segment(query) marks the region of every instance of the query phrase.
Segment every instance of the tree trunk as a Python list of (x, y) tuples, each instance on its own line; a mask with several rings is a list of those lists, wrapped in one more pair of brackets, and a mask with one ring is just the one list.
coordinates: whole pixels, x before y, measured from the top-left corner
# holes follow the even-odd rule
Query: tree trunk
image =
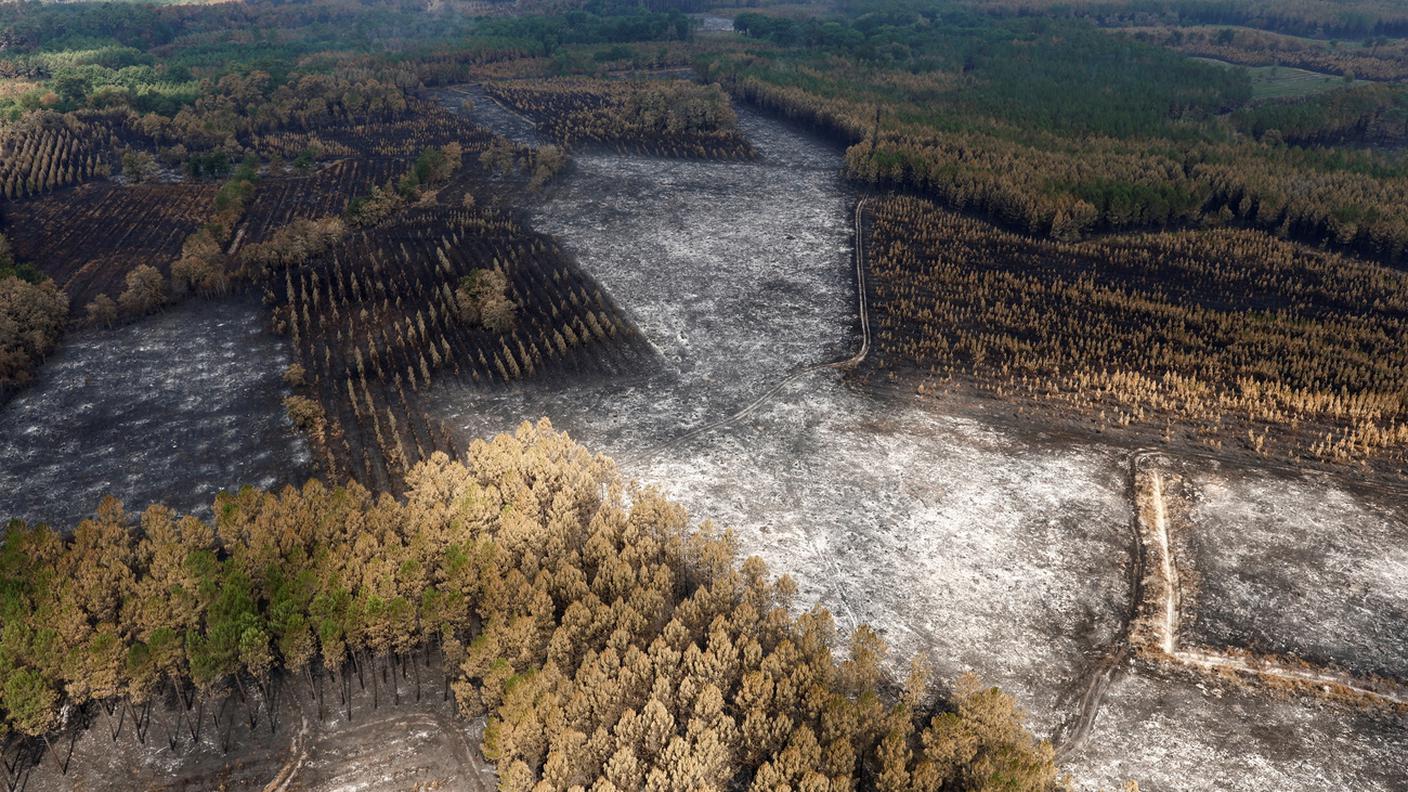
[(17, 745), (13, 762), (1, 752), (0, 759), (3, 763), (6, 771), (6, 782), (8, 792), (16, 792), (20, 787), (21, 778), (27, 778), (27, 773), (22, 775), (21, 770), (27, 770), (33, 764), (23, 760), (27, 741), (19, 740)]
[(145, 745), (146, 737), (150, 727), (150, 721), (152, 702), (150, 699), (143, 703), (142, 710), (142, 714), (139, 718), (134, 712), (134, 725), (140, 744)]
[(77, 726), (71, 729), (71, 734), (68, 749), (63, 765), (63, 773), (65, 776), (71, 760), (80, 730)]
[[(400, 706), (399, 691), (399, 681), (393, 666), (390, 681), (392, 687), (395, 706)], [(399, 653), (391, 653), (389, 663), (395, 663), (399, 657)], [(404, 676), (404, 664), (400, 662), (402, 675)]]
[(272, 676), (269, 681), (264, 684), (265, 698), (265, 703), (269, 718), (269, 723), (271, 736), (276, 733), (277, 725), (277, 706), (278, 692), (283, 684), (281, 676)]
[(374, 659), (371, 671), (372, 686), (374, 709), (375, 710), (379, 708), (379, 703), (378, 674)]
[(111, 725), (112, 715), (111, 711), (104, 707), (109, 723), (112, 741), (116, 742), (120, 734), (125, 721), (127, 706), (117, 707), (115, 703), (113, 708), (118, 709), (119, 713), (117, 724), (114, 730)]
[[(220, 740), (222, 754), (228, 753), (231, 734), (235, 717), (232, 710), (230, 717), (226, 719), (226, 725), (225, 730)], [(218, 729), (221, 717), (230, 701), (231, 697), (227, 694), (213, 717), (216, 728)]]
[(166, 721), (163, 718), (162, 727), (167, 739), (168, 745), (173, 754), (179, 755), (179, 747), (178, 740), (180, 723), (184, 723), (184, 716), (178, 716), (182, 718), (178, 723), (178, 728), (176, 732), (172, 731)]
[(60, 771), (62, 775), (66, 775), (66, 768), (59, 760), (57, 755), (52, 746), (47, 734), (42, 737), (46, 747), (46, 753), (52, 756), (54, 762)]
[(196, 697), (197, 701), (197, 711), (195, 721), (195, 728), (193, 732), (193, 740), (194, 744), (198, 745), (200, 741), (200, 734), (203, 724), (203, 712), (205, 701), (205, 696), (201, 694)]
[(240, 700), (246, 706), (247, 717), (251, 731), (255, 729), (257, 725), (257, 715), (255, 706), (244, 685), (241, 674), (237, 672), (234, 675)]

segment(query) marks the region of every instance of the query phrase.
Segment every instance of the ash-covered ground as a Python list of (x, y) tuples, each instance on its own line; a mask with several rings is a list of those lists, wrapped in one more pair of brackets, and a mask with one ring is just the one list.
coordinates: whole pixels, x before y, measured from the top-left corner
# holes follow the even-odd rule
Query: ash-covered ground
[[(186, 711), (169, 690), (165, 706), (153, 710), (143, 734), (134, 728), (141, 711), (90, 712), (91, 727), (77, 734), (67, 774), (61, 774), (54, 753), (32, 767), (23, 783), (28, 790), (188, 790), (192, 792), (262, 790), (266, 792), (427, 792), (490, 792), (498, 787), (493, 768), (478, 751), (485, 721), (459, 717), (452, 697), (444, 697), (440, 682), (443, 665), (438, 654), (424, 670), (425, 683), (418, 701), (413, 680), (393, 672), (384, 681), (396, 681), (402, 700), (397, 704), (383, 686), (379, 700), (370, 686), (351, 681), (351, 714), (339, 697), (337, 679), (323, 679), (324, 706), (320, 710), (315, 690), (304, 675), (284, 678), (274, 710), (279, 716), (273, 726), (257, 689), (250, 685), (252, 707), (228, 689)], [(68, 753), (68, 735), (57, 735), (55, 745), (62, 757)]]
[(310, 457), (305, 442), (284, 415), (282, 372), (289, 362), (285, 341), (265, 331), (266, 313), (253, 299), (194, 300), (135, 323), (108, 330), (80, 331), (63, 338), (59, 351), (40, 368), (36, 380), (0, 410), (0, 519), (18, 517), (69, 528), (93, 512), (103, 495), (117, 496), (132, 511), (159, 500), (182, 511), (206, 512), (217, 491), (248, 484), (269, 488), (286, 483), (301, 484), (308, 474)]
[(794, 575), (806, 600), (827, 606), (843, 627), (869, 622), (892, 644), (897, 669), (914, 653), (928, 654), (946, 678), (971, 669), (1017, 693), (1039, 731), (1048, 732), (1065, 716), (1088, 663), (1117, 635), (1128, 594), (1124, 571), (1129, 559), (1125, 481), (1119, 455), (1088, 447), (1045, 448), (972, 421), (866, 394), (827, 369), (795, 380), (740, 421), (667, 447), (663, 445), (746, 406), (799, 367), (848, 356), (858, 341), (850, 210), (853, 199), (840, 180), (837, 149), (746, 111), (741, 123), (763, 156), (757, 162), (717, 163), (578, 154), (574, 170), (533, 215), (534, 225), (560, 239), (626, 310), (658, 352), (654, 366), (632, 381), (534, 384), (499, 391), (445, 386), (433, 398), (435, 409), (468, 438), (508, 430), (521, 420), (544, 415), (591, 447), (614, 457), (630, 477), (662, 487), (697, 515), (736, 530), (742, 553), (761, 555), (775, 572)]
[(1185, 607), (1185, 639), (1213, 647), (1242, 647), (1265, 653), (1293, 655), (1318, 664), (1331, 664), (1360, 675), (1382, 675), (1408, 681), (1408, 508), (1385, 497), (1379, 504), (1314, 477), (1301, 480), (1207, 470), (1193, 478), (1197, 494), (1190, 517), (1191, 529), (1181, 537), (1193, 564), (1197, 593), (1190, 613)]
[[(634, 380), (590, 383), (537, 382), (506, 389), (441, 388), (435, 395), (436, 409), (467, 437), (489, 435), (543, 414), (593, 448), (613, 456), (628, 474), (663, 489), (702, 517), (735, 529), (742, 552), (760, 554), (776, 573), (795, 576), (807, 601), (828, 606), (843, 627), (867, 621), (889, 640), (897, 668), (913, 653), (927, 653), (945, 678), (969, 669), (1015, 693), (1038, 733), (1049, 734), (1074, 712), (1091, 666), (1119, 636), (1131, 593), (1125, 577), (1132, 555), (1126, 451), (1089, 444), (1047, 442), (1037, 433), (996, 427), (958, 397), (913, 404), (848, 383), (834, 370), (813, 371), (789, 383), (739, 419), (691, 435), (745, 408), (801, 367), (850, 355), (857, 341), (849, 208), (855, 201), (838, 178), (839, 151), (766, 118), (740, 110), (741, 124), (763, 155), (756, 163), (708, 163), (578, 154), (574, 171), (555, 187), (533, 217), (536, 227), (556, 235), (629, 313), (659, 353), (656, 363)], [(1124, 778), (1137, 778), (1146, 790), (1391, 789), (1391, 779), (1408, 777), (1401, 720), (1363, 716), (1314, 701), (1280, 701), (1262, 693), (1203, 693), (1206, 684), (1130, 665), (1119, 673), (1086, 741), (1071, 752), (1066, 764), (1082, 789), (1117, 788)], [(1239, 485), (1253, 502), (1268, 482), (1253, 478)], [(475, 105), (490, 125), (502, 109)], [(1330, 519), (1323, 529), (1328, 535), (1351, 527)], [(1239, 542), (1230, 526), (1221, 542)]]
[(1081, 792), (1115, 792), (1127, 778), (1138, 779), (1142, 792), (1178, 792), (1201, 790), (1224, 792), (1331, 792), (1401, 792), (1408, 777), (1408, 731), (1401, 716), (1357, 712), (1315, 699), (1287, 699), (1179, 674), (1168, 675), (1137, 668), (1116, 679), (1107, 692), (1101, 712), (1083, 749), (1066, 764)]

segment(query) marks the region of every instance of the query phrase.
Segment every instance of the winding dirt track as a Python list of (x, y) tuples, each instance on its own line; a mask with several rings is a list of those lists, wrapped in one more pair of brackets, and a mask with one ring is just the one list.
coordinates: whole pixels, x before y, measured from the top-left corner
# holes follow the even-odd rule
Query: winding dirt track
[[(1115, 679), (1126, 667), (1131, 647), (1130, 636), (1143, 597), (1144, 563), (1137, 508), (1131, 516), (1128, 526), (1131, 537), (1132, 557), (1127, 580), (1130, 594), (1119, 631), (1119, 637), (1093, 666), (1088, 674), (1085, 688), (1074, 711), (1057, 729), (1052, 738), (1056, 761), (1062, 762), (1081, 748), (1087, 739), (1107, 690)], [(1134, 475), (1135, 464), (1132, 460), (1128, 491), (1131, 503), (1137, 499), (1137, 481)]]

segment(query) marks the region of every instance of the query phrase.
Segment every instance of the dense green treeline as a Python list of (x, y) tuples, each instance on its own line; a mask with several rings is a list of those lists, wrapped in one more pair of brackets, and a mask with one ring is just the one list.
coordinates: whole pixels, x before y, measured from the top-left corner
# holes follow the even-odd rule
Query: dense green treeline
[(1259, 139), (1270, 139), (1300, 145), (1334, 145), (1348, 143), (1388, 143), (1408, 141), (1408, 89), (1397, 86), (1369, 84), (1297, 100), (1286, 100), (1261, 103), (1238, 111), (1233, 118), (1239, 128)]
[(862, 99), (870, 86), (861, 80), (843, 88), (844, 73), (828, 77), (822, 70), (802, 76), (802, 66), (819, 64), (832, 54), (864, 62), (873, 70), (918, 76), (935, 71), (955, 76), (943, 90), (897, 93), (917, 107), (900, 111), (905, 121), (943, 126), (984, 126), (984, 119), (996, 118), (1021, 129), (1120, 136), (1178, 133), (1176, 126), (1187, 117), (1200, 118), (1246, 103), (1252, 93), (1246, 73), (1212, 67), (1158, 47), (1114, 39), (1084, 24), (1029, 20), (995, 23), (988, 17), (938, 6), (921, 14), (878, 11), (849, 20), (793, 20), (756, 14), (740, 14), (735, 23), (742, 32), (789, 47), (787, 52), (773, 56), (763, 68), (791, 73), (789, 84), (809, 90), (842, 90)]
[(1106, 24), (1211, 24), (1244, 26), (1298, 35), (1355, 38), (1373, 36), (1408, 36), (1408, 8), (1396, 0), (964, 0), (970, 5), (998, 14), (1088, 17)]
[(381, 670), (434, 643), (443, 652), (461, 713), (488, 716), (483, 749), (497, 765), (500, 789), (658, 790), (782, 789), (991, 790), (1042, 792), (1058, 786), (1051, 748), (1027, 734), (1010, 697), (966, 679), (940, 700), (916, 664), (898, 697), (880, 693), (885, 645), (864, 626), (851, 635), (849, 656), (832, 657), (837, 629), (824, 610), (794, 615), (790, 580), (771, 581), (760, 560), (736, 563), (732, 539), (706, 525), (692, 529), (683, 510), (651, 490), (628, 489), (614, 468), (542, 422), (473, 446), (462, 464), (437, 455), (410, 472), (405, 500), (316, 483), (274, 494), (247, 489), (218, 498), (211, 521), (177, 515), (158, 505), (132, 516), (110, 499), (67, 537), (42, 526), (10, 525), (0, 550), (0, 704), (12, 741), (54, 732), (71, 706), (128, 700), (140, 707), (174, 689), (186, 703), (223, 700), (241, 689), (252, 702), (268, 701), (272, 686), (331, 678), (347, 686), (349, 663), (367, 670), (375, 698)]
[(225, 75), (268, 74), (276, 87), (299, 75), (331, 72), (339, 63), (318, 53), (382, 53), (376, 59), (391, 65), (452, 57), (464, 62), (478, 53), (552, 54), (564, 45), (679, 40), (689, 37), (689, 21), (677, 11), (651, 12), (634, 5), (590, 3), (582, 9), (551, 16), (475, 18), (461, 14), (429, 12), (418, 6), (389, 3), (369, 4), (322, 0), (313, 3), (285, 4), (260, 3), (157, 7), (119, 3), (58, 5), (0, 4), (0, 76), (39, 80), (40, 87), (15, 97), (0, 93), (0, 114), (45, 107), (60, 110), (122, 106), (169, 116), (194, 103)]
[[(1086, 20), (993, 16), (959, 3), (851, 2), (844, 17), (795, 18), (741, 13), (737, 23), (753, 43), (752, 49), (705, 52), (703, 70), (737, 96), (830, 131), (851, 144), (846, 157), (849, 176), (881, 187), (917, 190), (958, 209), (978, 212), (1012, 227), (1045, 236), (1071, 238), (1098, 231), (1235, 223), (1252, 224), (1294, 239), (1335, 244), (1381, 260), (1399, 261), (1408, 245), (1408, 169), (1401, 154), (1367, 146), (1354, 150), (1318, 144), (1390, 142), (1399, 135), (1397, 101), (1387, 94), (1330, 94), (1319, 106), (1262, 108), (1253, 104), (1247, 72), (1194, 61), (1163, 48), (1100, 31)], [(1366, 101), (1380, 106), (1364, 124)], [(1267, 135), (1275, 123), (1289, 129)]]

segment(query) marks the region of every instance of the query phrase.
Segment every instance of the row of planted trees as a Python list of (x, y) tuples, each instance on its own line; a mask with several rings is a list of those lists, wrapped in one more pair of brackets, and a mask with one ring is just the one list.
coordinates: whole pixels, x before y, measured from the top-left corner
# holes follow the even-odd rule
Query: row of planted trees
[(714, 159), (739, 159), (755, 156), (752, 146), (737, 128), (736, 118), (728, 96), (716, 85), (704, 86), (681, 80), (621, 81), (578, 77), (570, 78), (495, 81), (485, 84), (489, 95), (531, 118), (544, 133), (568, 149), (602, 143), (648, 153)]
[(18, 123), (0, 124), (0, 197), (16, 199), (83, 182), (107, 173), (111, 166), (111, 148), (114, 138), (110, 126), (97, 122), (90, 122), (55, 113), (44, 112), (31, 114)]
[(1176, 422), (1199, 427), (1215, 441), (1249, 442), (1255, 450), (1338, 461), (1381, 460), (1401, 467), (1408, 434), (1408, 360), (1399, 340), (1408, 329), (1408, 277), (1401, 272), (1298, 246), (1256, 231), (1227, 229), (1108, 237), (1087, 242), (1060, 243), (1014, 234), (919, 199), (895, 197), (874, 202), (868, 265), (875, 292), (877, 345), (889, 365), (913, 364), (943, 376), (972, 376), (991, 385), (1105, 414), (1111, 424)]
[(464, 463), (439, 455), (411, 471), (404, 500), (314, 482), (275, 494), (248, 489), (219, 497), (208, 522), (154, 506), (135, 517), (110, 500), (67, 536), (45, 527), (11, 524), (0, 550), (0, 701), (11, 744), (52, 735), (66, 714), (89, 702), (145, 710), (164, 694), (197, 708), (243, 691), (247, 701), (270, 701), (280, 685), (319, 686), (329, 676), (346, 695), (353, 675), (364, 672), (374, 687), (382, 670), (430, 643), (439, 647), (460, 713), (488, 716), (482, 749), (498, 765), (500, 789), (651, 790), (795, 789), (968, 790), (1048, 790), (1058, 784), (1050, 747), (1025, 733), (1010, 697), (966, 679), (940, 699), (917, 664), (898, 696), (885, 695), (884, 644), (865, 627), (852, 634), (847, 656), (832, 656), (839, 637), (828, 613), (795, 614), (791, 581), (772, 581), (756, 558), (737, 566), (731, 539), (708, 526), (691, 528), (682, 509), (652, 491), (628, 489), (609, 461), (591, 454), (543, 422), (471, 447)]
[(476, 383), (506, 382), (532, 376), (555, 363), (572, 359), (610, 366), (616, 341), (634, 338), (619, 311), (545, 238), (530, 232), (501, 211), (436, 207), (412, 207), (376, 229), (356, 232), (330, 251), (275, 268), (270, 295), (275, 304), (276, 327), (290, 336), (311, 397), (321, 405), (323, 425), (309, 421), (337, 469), (353, 471), (359, 478), (394, 490), (408, 468), (433, 450), (444, 448), (443, 433), (418, 405), (421, 392), (441, 377)]

